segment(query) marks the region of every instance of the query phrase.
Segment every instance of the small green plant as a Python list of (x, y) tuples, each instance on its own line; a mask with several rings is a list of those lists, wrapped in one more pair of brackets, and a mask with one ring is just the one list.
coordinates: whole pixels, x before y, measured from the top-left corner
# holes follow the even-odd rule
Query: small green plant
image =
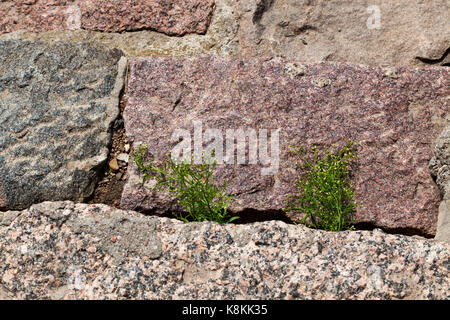
[(155, 188), (160, 191), (165, 190), (176, 197), (181, 205), (185, 208), (186, 214), (173, 213), (177, 219), (187, 222), (192, 221), (204, 222), (202, 221), (214, 221), (221, 224), (230, 223), (240, 217), (229, 217), (228, 208), (232, 198), (226, 191), (228, 179), (225, 184), (219, 186), (214, 183), (213, 172), (216, 166), (216, 161), (212, 162), (204, 156), (202, 164), (193, 164), (193, 157), (190, 162), (184, 161), (180, 163), (175, 162), (169, 153), (169, 160), (164, 161), (161, 166), (157, 166), (151, 161), (146, 166), (144, 163), (144, 156), (147, 150), (147, 145), (140, 145), (137, 150), (133, 150), (134, 161), (139, 169), (143, 174), (142, 181), (138, 184), (144, 184), (148, 179), (152, 179), (156, 181)]
[(294, 212), (299, 211), (304, 214), (304, 218), (300, 219), (300, 223), (316, 229), (332, 231), (354, 230), (353, 224), (355, 223), (354, 214), (357, 205), (354, 199), (354, 194), (352, 190), (348, 176), (351, 165), (350, 160), (356, 157), (353, 148), (353, 141), (349, 140), (343, 148), (337, 151), (328, 150), (322, 158), (317, 147), (312, 147), (312, 155), (307, 155), (302, 147), (295, 147), (295, 152), (301, 156), (302, 162), (297, 165), (304, 173), (297, 181), (297, 188), (300, 194), (292, 196), (284, 211), (289, 212)]

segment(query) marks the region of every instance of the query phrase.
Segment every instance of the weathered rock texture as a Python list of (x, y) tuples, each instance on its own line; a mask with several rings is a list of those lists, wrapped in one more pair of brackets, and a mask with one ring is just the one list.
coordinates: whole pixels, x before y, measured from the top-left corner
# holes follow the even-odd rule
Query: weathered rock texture
[[(287, 58), (313, 62), (328, 60), (333, 61), (345, 61), (370, 65), (417, 65), (425, 63), (438, 64), (450, 64), (449, 50), (450, 46), (450, 22), (448, 18), (449, 5), (447, 0), (424, 1), (420, 0), (382, 0), (378, 1), (354, 0), (249, 0), (237, 2), (240, 23), (239, 36), (244, 57), (280, 55)], [(374, 28), (379, 20), (379, 28)], [(377, 21), (377, 14), (381, 18)]]
[(221, 55), (238, 55), (239, 51), (237, 33), (238, 27), (238, 23), (235, 11), (235, 4), (234, 0), (216, 0), (214, 13), (206, 34), (202, 35), (196, 34), (188, 34), (182, 37), (178, 37), (170, 36), (160, 32), (148, 30), (144, 30), (129, 32), (104, 32), (80, 29), (78, 30), (64, 30), (60, 29), (37, 33), (28, 31), (17, 31), (9, 33), (0, 34), (0, 39), (9, 40), (21, 39), (25, 40), (36, 41), (53, 42), (57, 41), (82, 43), (85, 42), (98, 43), (107, 48), (117, 48), (121, 50), (128, 56), (195, 56), (205, 53)]
[(129, 31), (145, 29), (155, 30), (170, 35), (176, 35), (180, 36), (189, 33), (205, 33), (209, 25), (214, 8), (214, 0), (127, 0), (92, 0), (88, 1), (80, 0), (36, 0), (32, 1), (24, 0), (2, 1), (0, 5), (0, 34), (20, 30), (29, 30), (35, 32), (39, 32), (57, 29), (65, 29), (74, 30), (78, 29), (97, 30), (111, 32)]
[(69, 201), (35, 205), (20, 213), (15, 213), (6, 226), (0, 227), (0, 295), (11, 298), (28, 299), (285, 299), (450, 299), (450, 245), (406, 236), (386, 234), (378, 230), (336, 233), (319, 231), (275, 221), (243, 225), (221, 225), (214, 223), (197, 223), (187, 224), (166, 218), (146, 217), (134, 212), (121, 211), (104, 205), (73, 204)]
[(444, 200), (450, 200), (450, 123), (444, 129), (437, 140), (437, 142), (434, 151), (435, 155), (430, 162), (430, 168), (432, 173), (436, 179), (436, 182), (440, 189)]
[(52, 45), (19, 41), (0, 41), (0, 209), (23, 209), (34, 203), (50, 200), (83, 200), (92, 193), (99, 170), (107, 159), (109, 143), (111, 139), (110, 126), (119, 114), (119, 96), (123, 86), (123, 80), (126, 61), (119, 50), (101, 50), (86, 45), (57, 43)]
[[(212, 57), (189, 59), (156, 58), (152, 59), (136, 58), (130, 62), (130, 77), (124, 118), (127, 134), (135, 149), (140, 142), (147, 144), (150, 157), (160, 160), (166, 157), (178, 143), (171, 140), (175, 129), (188, 129), (193, 137), (193, 121), (202, 121), (204, 128), (220, 129), (224, 136), (226, 129), (266, 129), (270, 132), (280, 127), (280, 168), (275, 176), (262, 176), (260, 157), (257, 165), (219, 165), (217, 176), (219, 183), (229, 178), (229, 191), (236, 195), (230, 209), (242, 215), (249, 211), (280, 211), (289, 195), (296, 192), (295, 184), (298, 174), (294, 169), (299, 158), (290, 152), (289, 145), (329, 147), (350, 138), (356, 141), (358, 160), (352, 175), (358, 204), (357, 218), (360, 223), (401, 232), (435, 235), (440, 195), (428, 168), (436, 139), (449, 119), (449, 70), (444, 68), (410, 69), (386, 69), (340, 63), (324, 63), (300, 65), (280, 59), (261, 59), (243, 60)], [(130, 176), (123, 193), (121, 208), (161, 214), (173, 210), (179, 210), (175, 200), (161, 193), (136, 184), (141, 179), (135, 164), (131, 163), (128, 171)]]
[(450, 200), (447, 199), (442, 201), (439, 207), (439, 212), (437, 230), (436, 234), (435, 239), (439, 241), (443, 241), (450, 242)]
[[(143, 6), (144, 10), (129, 9), (110, 1), (76, 1), (52, 2), (51, 11), (47, 8), (51, 2), (40, 0), (31, 5), (15, 1), (0, 2), (0, 37), (4, 39), (22, 39), (50, 41), (56, 40), (82, 42), (99, 42), (110, 48), (118, 48), (131, 56), (192, 56), (206, 53), (247, 57), (280, 55), (287, 58), (313, 62), (326, 60), (333, 61), (342, 61), (372, 65), (449, 65), (450, 35), (446, 0), (439, 0), (425, 3), (419, 0), (381, 1), (374, 3), (363, 0), (354, 1), (258, 0), (241, 1), (229, 0), (216, 0), (214, 10), (212, 1), (168, 1), (171, 4), (151, 6), (156, 14), (150, 14), (149, 7), (135, 0), (126, 4), (132, 8)], [(371, 5), (379, 5), (381, 29), (369, 29), (367, 24), (373, 22), (375, 12)], [(181, 10), (172, 9), (172, 3), (180, 6)], [(184, 33), (188, 33), (182, 37), (172, 37)], [(49, 12), (47, 16), (42, 16), (42, 12)], [(169, 12), (170, 16), (164, 16), (163, 12)]]
[(439, 208), (438, 226), (437, 229), (436, 239), (442, 241), (450, 241), (450, 123), (442, 132), (437, 141), (435, 149), (435, 155), (430, 162), (430, 168), (440, 189), (443, 200)]

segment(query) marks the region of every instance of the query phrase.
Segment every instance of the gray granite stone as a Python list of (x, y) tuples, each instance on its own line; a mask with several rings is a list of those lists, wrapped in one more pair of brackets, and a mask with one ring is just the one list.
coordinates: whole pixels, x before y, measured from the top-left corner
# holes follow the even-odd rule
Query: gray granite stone
[(104, 50), (84, 44), (73, 44), (61, 43), (49, 44), (20, 41), (0, 41), (0, 209), (23, 209), (34, 203), (46, 200), (83, 200), (91, 195), (100, 169), (106, 160), (111, 139), (110, 126), (119, 114), (119, 96), (122, 89), (126, 61), (119, 50)]

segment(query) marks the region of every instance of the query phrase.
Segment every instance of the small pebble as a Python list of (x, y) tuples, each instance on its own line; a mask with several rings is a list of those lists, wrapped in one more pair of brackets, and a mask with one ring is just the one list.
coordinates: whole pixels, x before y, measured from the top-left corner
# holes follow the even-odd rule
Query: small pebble
[(117, 160), (127, 163), (128, 163), (129, 159), (129, 155), (125, 153), (121, 153), (117, 156)]
[(119, 170), (119, 166), (117, 162), (117, 160), (118, 159), (114, 158), (109, 162), (109, 165), (110, 169), (114, 171), (118, 171)]
[(397, 71), (398, 72), (396, 68), (387, 68), (384, 73), (383, 76), (386, 77), (394, 79), (398, 79), (398, 75)]

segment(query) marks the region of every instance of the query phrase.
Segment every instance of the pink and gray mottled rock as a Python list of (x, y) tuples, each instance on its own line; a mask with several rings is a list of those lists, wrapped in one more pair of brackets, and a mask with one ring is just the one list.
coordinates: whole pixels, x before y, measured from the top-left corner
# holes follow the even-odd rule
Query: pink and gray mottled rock
[(447, 0), (424, 1), (420, 0), (380, 0), (376, 1), (356, 0), (242, 0), (237, 2), (237, 10), (240, 22), (239, 36), (243, 57), (268, 56), (277, 56), (311, 62), (326, 61), (340, 61), (373, 65), (397, 65), (406, 66), (428, 64), (449, 65), (450, 32), (449, 5)]
[(172, 219), (144, 216), (135, 212), (118, 210), (104, 205), (75, 204), (71, 202), (46, 202), (20, 212), (0, 213), (0, 295), (12, 299), (450, 299), (450, 244), (400, 235), (389, 235), (378, 230), (334, 233), (314, 230), (277, 221), (272, 221), (243, 225), (221, 225), (211, 222), (186, 224)]
[(40, 32), (48, 30), (59, 29), (67, 29), (71, 30), (81, 28), (81, 13), (79, 3), (81, 2), (77, 0), (16, 0), (14, 1), (4, 1), (0, 2), (0, 34), (7, 33), (19, 30), (28, 30), (36, 32)]
[(70, 30), (79, 29), (95, 30), (113, 32), (129, 31), (147, 29), (155, 30), (166, 34), (179, 36), (189, 33), (197, 33), (202, 34), (206, 32), (210, 22), (214, 8), (214, 0), (184, 0), (180, 1), (154, 0), (116, 0), (112, 1), (98, 0), (85, 1), (81, 0), (38, 0), (30, 1), (21, 0), (17, 1), (1, 1), (0, 6), (0, 34), (23, 29), (38, 32), (59, 29), (66, 29)]
[[(130, 76), (124, 117), (127, 134), (135, 149), (141, 142), (148, 145), (148, 157), (161, 161), (178, 145), (179, 140), (172, 141), (172, 134), (178, 129), (184, 129), (194, 137), (193, 121), (201, 121), (203, 129), (219, 129), (225, 143), (225, 129), (254, 129), (260, 138), (264, 128), (273, 134), (279, 128), (279, 168), (275, 175), (263, 175), (261, 169), (266, 166), (259, 157), (256, 166), (247, 161), (245, 165), (219, 165), (216, 174), (219, 183), (229, 179), (229, 191), (236, 195), (230, 209), (243, 217), (250, 212), (278, 212), (284, 207), (289, 195), (296, 192), (295, 184), (298, 174), (294, 168), (299, 159), (289, 149), (290, 145), (316, 146), (324, 148), (339, 144), (350, 138), (356, 141), (358, 159), (352, 177), (358, 203), (357, 218), (361, 226), (377, 226), (387, 230), (422, 234), (430, 236), (435, 234), (440, 194), (428, 168), (436, 139), (449, 119), (449, 70), (444, 68), (408, 69), (375, 68), (344, 63), (322, 63), (301, 65), (281, 59), (258, 59), (244, 60), (213, 57), (202, 57), (189, 59), (159, 58), (151, 59), (137, 58), (130, 62)], [(124, 189), (121, 204), (122, 208), (161, 214), (180, 209), (175, 200), (162, 193), (137, 185), (141, 177), (134, 163), (130, 163), (129, 172), (130, 177)]]

